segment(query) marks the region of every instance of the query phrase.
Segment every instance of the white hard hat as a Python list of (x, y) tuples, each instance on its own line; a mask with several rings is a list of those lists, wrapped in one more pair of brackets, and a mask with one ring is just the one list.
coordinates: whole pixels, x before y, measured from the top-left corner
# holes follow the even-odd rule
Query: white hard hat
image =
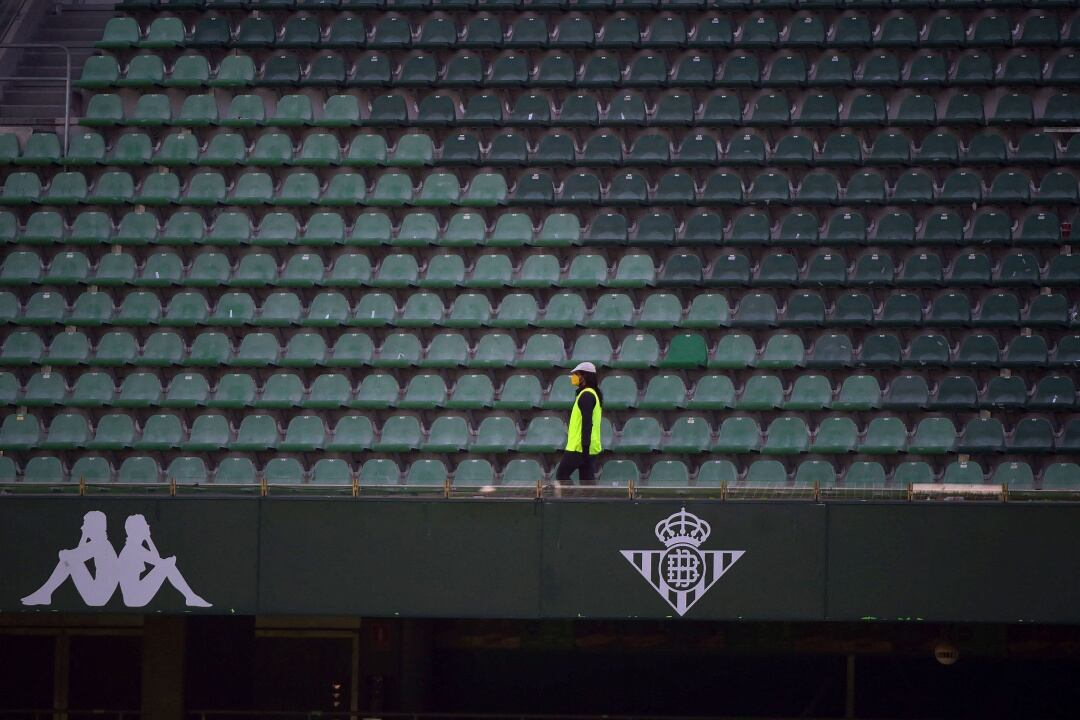
[(578, 372), (587, 372), (595, 374), (596, 372), (596, 368), (594, 364), (590, 362), (581, 362), (571, 371), (575, 373)]

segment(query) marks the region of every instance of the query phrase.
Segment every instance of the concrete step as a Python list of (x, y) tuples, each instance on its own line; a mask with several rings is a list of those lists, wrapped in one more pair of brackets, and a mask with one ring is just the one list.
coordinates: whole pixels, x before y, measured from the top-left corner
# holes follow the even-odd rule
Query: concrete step
[(64, 95), (63, 90), (56, 91), (8, 89), (3, 93), (3, 103), (12, 105), (35, 104), (45, 104), (63, 108), (64, 102)]
[[(26, 86), (35, 86), (50, 87), (54, 85), (62, 84), (65, 72), (65, 65), (44, 65), (24, 67), (20, 67), (17, 72), (17, 77), (26, 79), (11, 82)], [(79, 68), (80, 64), (72, 63), (70, 77), (74, 80), (80, 76)], [(39, 78), (46, 82), (38, 82)]]
[(69, 48), (66, 54), (62, 48), (40, 47), (24, 50), (20, 60), (21, 65), (62, 64), (69, 55), (73, 62), (77, 59), (85, 59), (93, 54), (93, 49)]
[(62, 5), (48, 16), (58, 25), (63, 25), (77, 20), (81, 18), (94, 18), (106, 20), (110, 17), (116, 16), (117, 12), (112, 8), (111, 4), (98, 5)]
[[(65, 74), (67, 54), (60, 48), (37, 47), (25, 50), (19, 57), (14, 74), (27, 80), (11, 81), (0, 87), (0, 122), (6, 120), (14, 124), (50, 126), (63, 121), (65, 101), (63, 78)], [(78, 78), (86, 59), (95, 53), (94, 44), (101, 38), (105, 25), (116, 13), (111, 4), (92, 2), (88, 4), (62, 4), (50, 9), (37, 28), (27, 28), (25, 34), (36, 43), (62, 45), (70, 52), (72, 80)], [(80, 104), (72, 102), (72, 110)]]
[(78, 25), (70, 28), (48, 28), (41, 31), (35, 36), (35, 41), (47, 43), (84, 43), (91, 45), (101, 39), (101, 32), (94, 26)]
[(0, 120), (27, 122), (28, 121), (47, 121), (51, 123), (62, 122), (63, 116), (63, 107), (57, 108), (50, 105), (17, 105), (13, 106), (5, 105), (0, 108)]

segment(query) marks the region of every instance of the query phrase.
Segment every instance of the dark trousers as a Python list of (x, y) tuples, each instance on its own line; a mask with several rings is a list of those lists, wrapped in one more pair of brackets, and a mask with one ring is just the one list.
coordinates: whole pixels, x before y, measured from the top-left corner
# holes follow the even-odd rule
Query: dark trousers
[(569, 482), (574, 471), (578, 470), (580, 485), (595, 485), (594, 469), (592, 456), (581, 452), (565, 451), (556, 470), (556, 481), (563, 483)]

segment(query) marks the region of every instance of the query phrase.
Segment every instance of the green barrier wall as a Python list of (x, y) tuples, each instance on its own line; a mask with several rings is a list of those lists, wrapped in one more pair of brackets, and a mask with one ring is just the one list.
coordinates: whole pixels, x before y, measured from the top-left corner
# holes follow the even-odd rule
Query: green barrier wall
[[(1080, 504), (1047, 506), (765, 503), (638, 501), (446, 501), (375, 499), (221, 499), (39, 498), (0, 498), (0, 611), (264, 614), (346, 614), (373, 616), (529, 618), (654, 618), (788, 620), (920, 619), (929, 621), (1078, 622), (1080, 611)], [(68, 572), (58, 552), (76, 548), (87, 511), (102, 511), (107, 519), (108, 549), (97, 539), (102, 565), (72, 560), (75, 572)], [(125, 553), (125, 520), (138, 513), (145, 517), (153, 543)], [(52, 577), (63, 580), (44, 604), (27, 606), (22, 603)], [(211, 607), (190, 607), (171, 581), (178, 576)], [(71, 575), (105, 578), (96, 591), (81, 593)], [(143, 605), (128, 601), (140, 591), (122, 591), (143, 582)], [(89, 604), (110, 591), (109, 576), (116, 587), (104, 605)]]

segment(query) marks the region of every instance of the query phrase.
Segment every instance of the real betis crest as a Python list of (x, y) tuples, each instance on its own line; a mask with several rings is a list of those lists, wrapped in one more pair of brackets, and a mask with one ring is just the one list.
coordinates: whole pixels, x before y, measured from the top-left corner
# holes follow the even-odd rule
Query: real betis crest
[(746, 551), (740, 550), (703, 550), (699, 547), (710, 536), (711, 528), (708, 523), (683, 509), (656, 524), (655, 533), (659, 541), (666, 547), (662, 550), (624, 550), (620, 552), (680, 616), (685, 614)]

